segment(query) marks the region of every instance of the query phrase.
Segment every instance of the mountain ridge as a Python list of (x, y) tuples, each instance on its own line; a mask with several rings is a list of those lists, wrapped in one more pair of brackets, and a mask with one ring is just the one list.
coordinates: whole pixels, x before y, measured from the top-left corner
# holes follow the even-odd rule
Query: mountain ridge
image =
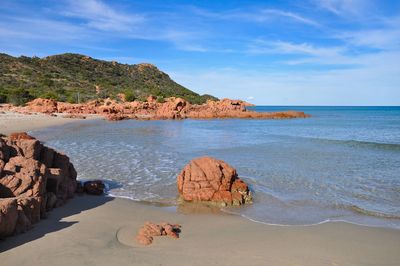
[(144, 102), (149, 95), (154, 95), (160, 101), (168, 97), (179, 97), (196, 104), (205, 103), (208, 99), (217, 100), (212, 95), (200, 95), (177, 83), (170, 78), (168, 74), (160, 70), (155, 65), (148, 63), (132, 64), (124, 64), (113, 61), (107, 61), (93, 58), (86, 55), (71, 53), (67, 53), (48, 56), (42, 58), (24, 56), (16, 57), (0, 52), (0, 102), (7, 102), (20, 105), (36, 98), (44, 98), (73, 103), (82, 102), (99, 98), (114, 98), (121, 92), (130, 100), (138, 99)]

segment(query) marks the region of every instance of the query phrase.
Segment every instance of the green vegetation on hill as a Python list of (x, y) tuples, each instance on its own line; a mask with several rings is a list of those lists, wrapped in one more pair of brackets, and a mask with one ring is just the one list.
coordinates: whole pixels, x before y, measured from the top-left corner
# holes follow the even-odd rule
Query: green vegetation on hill
[(20, 105), (35, 98), (50, 98), (60, 101), (65, 101), (73, 103), (82, 102), (93, 99), (110, 97), (114, 98), (119, 93), (125, 93), (127, 100), (132, 101), (136, 99), (144, 101), (150, 95), (157, 96), (160, 101), (171, 96), (184, 98), (192, 103), (198, 104), (204, 103), (207, 99), (217, 99), (210, 95), (200, 95), (174, 82), (167, 74), (150, 64), (143, 64), (131, 65), (94, 59), (83, 55), (69, 53), (42, 58), (21, 56), (17, 58), (9, 55), (0, 53), (0, 102), (7, 102)]

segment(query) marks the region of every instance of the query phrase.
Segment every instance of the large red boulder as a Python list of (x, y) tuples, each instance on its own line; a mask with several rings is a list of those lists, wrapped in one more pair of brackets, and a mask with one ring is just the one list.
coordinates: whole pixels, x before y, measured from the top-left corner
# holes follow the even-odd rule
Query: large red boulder
[(239, 178), (235, 169), (223, 161), (210, 157), (202, 157), (193, 160), (188, 164), (184, 168), (178, 176), (177, 181), (178, 190), (182, 198), (186, 201), (215, 203), (223, 206), (230, 205), (238, 205), (252, 203), (252, 195), (247, 185)]
[(17, 200), (15, 199), (0, 199), (0, 237), (10, 235), (14, 232), (17, 222), (18, 217), (17, 204)]
[(76, 188), (76, 171), (66, 155), (57, 152), (52, 149), (45, 146), (39, 141), (25, 133), (15, 133), (7, 137), (0, 137), (0, 238), (15, 233), (24, 232), (46, 215), (46, 211), (61, 205), (69, 198), (73, 196)]
[(52, 99), (48, 99), (38, 98), (26, 104), (29, 111), (34, 112), (46, 113), (48, 114), (52, 113), (57, 112), (57, 106), (58, 102)]

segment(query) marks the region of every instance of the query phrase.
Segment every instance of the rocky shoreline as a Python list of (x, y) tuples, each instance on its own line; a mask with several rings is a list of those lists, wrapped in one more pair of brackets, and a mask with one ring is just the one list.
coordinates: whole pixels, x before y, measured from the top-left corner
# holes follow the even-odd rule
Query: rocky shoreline
[(0, 238), (29, 230), (33, 224), (37, 223), (41, 218), (46, 218), (47, 212), (56, 207), (62, 206), (67, 200), (73, 197), (76, 190), (77, 184), (76, 178), (77, 174), (74, 167), (67, 156), (52, 149), (45, 146), (39, 141), (25, 133), (16, 133), (9, 136), (0, 138)]
[[(399, 260), (398, 248), (400, 239), (399, 231), (394, 229), (368, 227), (339, 222), (310, 226), (278, 226), (255, 223), (238, 216), (226, 214), (217, 215), (209, 212), (200, 212), (190, 213), (181, 211), (173, 212), (169, 209), (120, 198), (88, 196), (70, 198), (64, 206), (54, 209), (48, 217), (36, 224), (34, 230), (10, 237), (0, 243), (0, 260), (3, 265), (80, 265), (84, 264), (97, 265), (124, 265), (127, 261), (136, 265), (187, 265), (188, 261), (200, 264), (212, 265), (218, 262), (228, 265), (243, 265), (250, 262), (255, 265), (323, 265), (327, 264), (338, 265), (396, 265)], [(8, 227), (10, 219), (3, 217), (5, 203), (0, 209), (0, 225)], [(6, 199), (0, 197), (0, 202), (14, 201), (10, 204), (14, 214), (11, 218), (15, 219), (15, 203), (16, 197)], [(101, 189), (96, 182), (89, 186), (94, 190)], [(1, 147), (9, 146), (3, 135)], [(202, 172), (206, 174), (208, 170), (202, 168)], [(191, 169), (190, 174), (198, 172)], [(20, 208), (19, 213), (27, 211)], [(180, 237), (177, 241), (171, 240)]]
[(55, 208), (62, 206), (70, 199), (74, 197), (75, 193), (81, 194), (85, 191), (87, 194), (98, 195), (103, 194), (105, 188), (103, 183), (97, 180), (93, 181), (87, 181), (83, 184), (77, 180), (77, 173), (68, 156), (44, 145), (38, 140), (24, 132), (22, 133), (14, 133), (7, 137), (0, 137), (0, 239), (15, 234), (23, 233), (32, 228), (32, 225), (47, 217), (48, 212)]
[[(87, 181), (83, 183), (77, 181), (77, 172), (67, 156), (44, 145), (38, 140), (26, 133), (14, 133), (7, 137), (0, 135), (0, 239), (8, 236), (25, 232), (41, 219), (46, 218), (49, 211), (65, 204), (67, 200), (73, 198), (76, 193), (81, 194), (85, 192), (92, 195), (102, 195), (106, 187), (101, 180)], [(235, 169), (223, 161), (210, 157), (202, 157), (193, 160), (188, 163), (177, 177), (177, 188), (182, 200), (186, 202), (200, 202), (213, 205), (222, 206), (248, 204), (252, 203), (252, 195), (247, 185), (238, 176)], [(169, 235), (176, 238), (173, 228), (179, 227), (164, 223), (160, 225), (153, 224), (143, 231), (139, 238), (140, 243), (150, 244), (153, 236)], [(153, 231), (154, 227), (160, 229)]]
[(253, 119), (277, 119), (306, 118), (311, 116), (303, 112), (295, 111), (273, 112), (257, 112), (249, 110), (245, 107), (252, 105), (248, 103), (240, 100), (225, 99), (217, 101), (207, 101), (207, 103), (201, 105), (191, 104), (184, 99), (171, 97), (164, 100), (164, 102), (158, 102), (155, 97), (149, 96), (146, 102), (135, 101), (131, 102), (125, 101), (122, 94), (119, 100), (105, 99), (95, 100), (80, 104), (75, 104), (60, 102), (50, 99), (44, 99), (38, 98), (28, 103), (23, 107), (4, 104), (0, 107), (0, 111), (11, 111), (25, 114), (38, 113), (53, 115), (57, 113), (61, 113), (70, 118), (85, 118), (85, 115), (102, 115), (105, 119), (114, 121), (127, 119), (148, 120), (179, 119), (219, 119), (230, 118)]

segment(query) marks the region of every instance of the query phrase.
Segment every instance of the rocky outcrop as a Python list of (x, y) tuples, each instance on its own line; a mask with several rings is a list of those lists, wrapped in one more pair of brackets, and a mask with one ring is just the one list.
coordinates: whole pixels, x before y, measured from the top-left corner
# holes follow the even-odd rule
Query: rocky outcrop
[(27, 104), (27, 109), (31, 112), (36, 112), (49, 114), (52, 113), (57, 112), (57, 105), (58, 105), (57, 101), (56, 101), (52, 99), (46, 99), (38, 98), (28, 103)]
[(144, 226), (140, 229), (136, 237), (136, 239), (140, 244), (145, 245), (150, 245), (153, 241), (153, 237), (156, 236), (169, 236), (176, 239), (180, 237), (179, 236), (181, 226), (177, 224), (161, 223), (157, 224), (149, 222), (146, 222)]
[(310, 116), (302, 112), (293, 111), (277, 112), (257, 112), (248, 110), (246, 107), (252, 104), (237, 100), (225, 99), (218, 101), (207, 101), (207, 103), (200, 105), (193, 105), (181, 98), (174, 98), (174, 97), (163, 99), (163, 102), (158, 102), (156, 97), (150, 95), (146, 102), (135, 101), (131, 102), (119, 101), (109, 99), (99, 100), (95, 100), (82, 104), (73, 104), (44, 99), (36, 99), (32, 102), (28, 103), (26, 107), (15, 107), (5, 106), (4, 109), (24, 113), (37, 112), (49, 114), (52, 113), (66, 113), (75, 118), (83, 118), (82, 115), (93, 114), (103, 115), (106, 119), (115, 121), (127, 119), (183, 119), (187, 118), (198, 119), (229, 118), (258, 119), (274, 119), (305, 118)]
[(247, 185), (239, 178), (235, 169), (223, 161), (210, 157), (202, 157), (193, 160), (185, 166), (177, 178), (177, 186), (180, 195), (184, 201), (197, 202), (206, 202), (216, 204), (220, 206), (235, 205), (248, 204), (252, 202), (252, 195)]
[(0, 208), (1, 212), (0, 221), (0, 237), (4, 237), (14, 233), (19, 233), (28, 230), (31, 226), (42, 218), (46, 217), (46, 212), (55, 207), (63, 205), (67, 199), (73, 197), (77, 186), (76, 179), (77, 174), (73, 166), (70, 162), (67, 156), (45, 146), (37, 140), (25, 133), (15, 133), (7, 137), (0, 138)]
[(0, 199), (0, 237), (3, 236), (11, 235), (15, 230), (15, 229), (17, 222), (18, 216), (18, 212), (17, 207), (18, 207), (16, 199)]

